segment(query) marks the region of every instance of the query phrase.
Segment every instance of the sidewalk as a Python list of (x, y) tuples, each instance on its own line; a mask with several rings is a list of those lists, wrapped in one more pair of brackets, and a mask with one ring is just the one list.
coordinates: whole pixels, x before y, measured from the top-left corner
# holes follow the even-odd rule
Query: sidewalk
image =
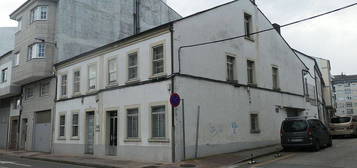
[(162, 163), (121, 160), (120, 157), (111, 156), (107, 156), (77, 155), (59, 155), (34, 152), (14, 151), (10, 151), (0, 150), (0, 155), (7, 155), (30, 159), (40, 160), (47, 161), (65, 163), (86, 166), (90, 167), (107, 168), (175, 168), (186, 167), (207, 168), (212, 168), (227, 167), (234, 164), (241, 162), (246, 161), (250, 159), (252, 154), (257, 157), (277, 152), (282, 149), (280, 145), (274, 145), (261, 148), (233, 153), (224, 154), (201, 158), (196, 160), (190, 160), (171, 164), (169, 163)]

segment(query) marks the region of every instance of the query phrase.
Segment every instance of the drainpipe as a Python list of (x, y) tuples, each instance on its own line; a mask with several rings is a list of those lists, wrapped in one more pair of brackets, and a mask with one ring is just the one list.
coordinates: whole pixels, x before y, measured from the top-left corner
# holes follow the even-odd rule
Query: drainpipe
[[(171, 78), (171, 94), (173, 94), (175, 89), (174, 86), (175, 88), (174, 82), (175, 82), (174, 69), (174, 40), (173, 42), (174, 35), (173, 24), (170, 25), (171, 43)], [(171, 120), (172, 124), (171, 129), (171, 134), (172, 152), (172, 162), (174, 162), (176, 161), (175, 152), (175, 111), (173, 106), (171, 106), (171, 113), (172, 117)]]
[(23, 91), (24, 87), (22, 85), (21, 87), (20, 102), (20, 106), (18, 120), (18, 124), (17, 137), (16, 150), (19, 150), (20, 136), (21, 119), (21, 118), (23, 106), (22, 103), (23, 103), (22, 99), (23, 101), (23, 97), (22, 94), (23, 96)]
[(140, 33), (140, 0), (134, 0), (134, 7), (133, 11), (134, 10), (133, 14), (134, 20), (134, 34), (136, 34)]

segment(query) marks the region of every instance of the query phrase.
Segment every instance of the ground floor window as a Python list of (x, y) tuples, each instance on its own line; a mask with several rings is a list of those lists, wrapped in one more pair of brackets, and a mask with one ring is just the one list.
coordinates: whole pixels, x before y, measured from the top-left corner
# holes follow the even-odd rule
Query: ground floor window
[(76, 113), (72, 115), (72, 137), (78, 137), (79, 122), (79, 115)]
[(65, 115), (61, 115), (59, 119), (59, 137), (61, 138), (65, 137)]
[(139, 125), (138, 108), (135, 108), (131, 109), (127, 109), (127, 137), (128, 139), (137, 138), (139, 137), (139, 129), (138, 131)]
[(259, 119), (258, 114), (250, 114), (251, 129), (251, 133), (260, 133), (259, 124)]
[(155, 106), (151, 107), (152, 129), (152, 138), (165, 138), (166, 136), (166, 121), (165, 106), (163, 105), (159, 106)]

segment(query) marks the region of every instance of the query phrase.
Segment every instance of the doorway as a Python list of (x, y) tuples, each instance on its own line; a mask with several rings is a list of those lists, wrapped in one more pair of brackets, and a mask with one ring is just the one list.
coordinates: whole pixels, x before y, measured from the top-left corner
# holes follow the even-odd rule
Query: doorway
[(18, 129), (18, 121), (19, 120), (15, 119), (11, 121), (11, 125), (10, 140), (9, 149), (14, 150), (16, 149), (17, 145)]
[(85, 153), (88, 154), (93, 154), (94, 152), (94, 112), (87, 112), (86, 117), (86, 138)]
[(28, 119), (22, 119), (21, 134), (21, 141), (20, 145), (21, 143), (20, 147), (21, 149), (25, 149), (26, 148), (27, 134), (28, 123)]
[(107, 143), (109, 144), (107, 153), (109, 154), (107, 155), (116, 155), (117, 153), (117, 138), (118, 124), (117, 111), (110, 111), (106, 113), (108, 114), (107, 115), (109, 120), (109, 126), (107, 128), (108, 136), (108, 141)]

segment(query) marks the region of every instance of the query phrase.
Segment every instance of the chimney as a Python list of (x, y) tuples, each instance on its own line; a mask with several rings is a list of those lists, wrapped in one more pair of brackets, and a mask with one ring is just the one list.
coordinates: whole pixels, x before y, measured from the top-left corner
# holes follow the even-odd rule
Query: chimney
[(279, 24), (275, 23), (272, 25), (275, 30), (280, 34), (281, 34), (281, 26)]

